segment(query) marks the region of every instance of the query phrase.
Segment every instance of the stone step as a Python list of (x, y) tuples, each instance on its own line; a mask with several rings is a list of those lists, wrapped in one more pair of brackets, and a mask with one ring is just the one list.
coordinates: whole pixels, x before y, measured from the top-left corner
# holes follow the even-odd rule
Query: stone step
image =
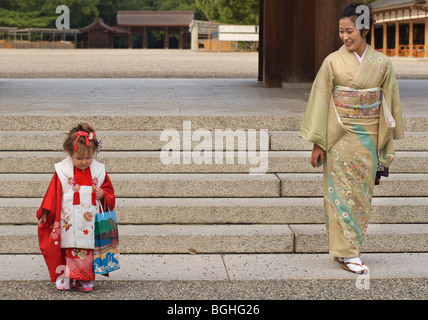
[[(298, 136), (298, 132), (270, 132), (270, 150), (275, 151), (303, 151), (312, 150), (313, 145), (304, 140)], [(403, 139), (394, 141), (394, 146), (397, 151), (428, 151), (428, 132), (405, 132), (405, 138)]]
[[(64, 132), (60, 131), (0, 131), (0, 151), (62, 151), (62, 145), (65, 138)], [(160, 150), (165, 146), (167, 142), (159, 140), (163, 131), (98, 131), (97, 134), (102, 141), (102, 151), (155, 151)], [(297, 131), (269, 131), (270, 146), (270, 150), (275, 151), (307, 151), (312, 150), (312, 145), (299, 137)], [(405, 132), (405, 139), (395, 141), (395, 146), (397, 151), (428, 151), (428, 132)], [(197, 141), (192, 141), (191, 146), (192, 150), (202, 141), (196, 138)], [(238, 139), (235, 139), (234, 150), (238, 150)], [(213, 139), (212, 150), (215, 150), (215, 139)], [(257, 140), (256, 148), (259, 150), (259, 140)], [(223, 150), (226, 150), (226, 143), (223, 143)], [(215, 137), (215, 133), (210, 131), (212, 137)], [(182, 137), (182, 131), (179, 131), (180, 137)]]
[[(405, 174), (395, 173), (386, 178), (382, 177), (380, 185), (374, 187), (374, 197), (428, 197), (428, 174)], [(276, 174), (281, 181), (281, 196), (286, 197), (318, 197), (322, 196), (323, 189), (322, 174), (282, 174)]]
[[(428, 248), (428, 224), (370, 224), (369, 222), (363, 245), (363, 252), (426, 252)], [(328, 247), (326, 243), (326, 233), (325, 225), (321, 224), (310, 224), (304, 225), (289, 225), (295, 236), (295, 253), (315, 253), (328, 252)]]
[[(259, 198), (268, 197), (279, 197), (280, 191), (280, 182), (278, 178), (275, 174), (254, 175), (244, 174), (111, 174), (110, 177), (113, 182), (116, 197), (143, 197), (147, 198), (154, 197), (229, 197)], [(48, 186), (52, 178), (52, 174), (0, 174), (0, 198), (25, 198), (44, 197)]]
[[(177, 152), (173, 160), (167, 152), (157, 151), (127, 152), (108, 152), (101, 152), (96, 159), (106, 165), (108, 173), (251, 173), (255, 171), (274, 173), (312, 173), (321, 172), (320, 168), (313, 168), (309, 161), (311, 153), (307, 151), (270, 151), (265, 153), (255, 152), (221, 151), (215, 152), (203, 159), (199, 152)], [(0, 173), (52, 173), (54, 169), (54, 164), (63, 160), (65, 156), (64, 152), (47, 151), (43, 152), (27, 151), (23, 152), (13, 151), (0, 151)], [(391, 173), (428, 173), (428, 152), (413, 151), (415, 152), (396, 152), (396, 159), (391, 166)], [(209, 163), (200, 163), (205, 160)]]
[[(324, 223), (323, 198), (285, 198), (280, 198), (116, 198), (116, 210), (120, 224), (126, 224), (308, 224)], [(409, 198), (405, 197), (395, 198), (373, 198), (370, 223), (386, 224), (399, 223), (428, 223), (428, 198)], [(36, 213), (42, 202), (41, 198), (9, 198), (0, 200), (0, 224), (36, 224)]]
[[(224, 115), (219, 115), (217, 111), (212, 115), (173, 115), (166, 110), (164, 115), (117, 115), (91, 116), (86, 113), (82, 115), (65, 114), (64, 110), (61, 110), (62, 115), (30, 114), (32, 115), (2, 115), (0, 118), (0, 131), (39, 131), (42, 127), (44, 131), (54, 131), (67, 132), (77, 124), (82, 122), (86, 123), (93, 124), (96, 131), (162, 131), (169, 128), (180, 131), (183, 131), (183, 121), (191, 121), (191, 130), (203, 129), (212, 131), (218, 129), (253, 129), (258, 130), (265, 129), (271, 131), (296, 131), (300, 130), (300, 125), (303, 118), (301, 115), (274, 115), (270, 116), (262, 115), (250, 115), (246, 112), (240, 114)], [(411, 131), (423, 131), (423, 124), (426, 123), (425, 118), (415, 118), (411, 118)]]
[[(120, 253), (189, 253), (194, 251), (198, 253), (229, 253), (240, 252), (253, 253), (294, 252), (294, 237), (288, 225), (119, 225), (118, 229), (120, 240)], [(28, 226), (0, 225), (0, 254), (31, 254), (40, 252), (37, 237), (37, 226), (33, 225)]]
[[(131, 253), (135, 254), (148, 253), (286, 253), (323, 253), (328, 252), (324, 224), (304, 224), (290, 225), (280, 224), (260, 225), (256, 224), (250, 225), (119, 225), (120, 249), (122, 253)], [(363, 252), (426, 252), (428, 247), (428, 224), (369, 224), (363, 246)], [(32, 254), (40, 252), (38, 245), (36, 225), (0, 225), (0, 254)]]
[[(97, 131), (97, 136), (102, 142), (102, 151), (154, 151), (161, 150), (171, 139), (166, 130), (164, 134), (162, 131)], [(5, 151), (62, 151), (62, 145), (66, 137), (64, 132), (54, 131), (0, 131), (0, 150)], [(193, 150), (201, 141), (205, 141), (208, 137), (204, 139), (196, 135), (195, 131), (187, 131), (184, 139), (182, 130), (176, 130), (180, 138), (180, 150)], [(242, 141), (245, 136), (245, 142), (249, 137), (248, 132), (244, 132), (245, 135), (238, 131), (230, 131), (230, 133), (224, 132), (226, 136), (231, 135), (228, 141), (225, 137), (222, 144), (222, 150), (238, 150), (238, 145), (239, 139), (235, 136), (233, 149), (227, 142), (233, 138), (233, 134), (237, 134)], [(212, 150), (215, 149), (216, 132), (212, 131), (204, 132), (212, 138)], [(256, 143), (257, 151), (259, 148), (259, 141), (260, 131), (256, 131)], [(266, 136), (269, 137), (269, 132)], [(222, 136), (218, 135), (219, 139)], [(295, 132), (297, 138), (297, 132)]]
[[(20, 151), (63, 151), (62, 145), (66, 137), (65, 132), (57, 131), (0, 131), (0, 146), (1, 150)], [(102, 140), (103, 150), (124, 150), (129, 151), (160, 150), (164, 143), (159, 140), (161, 132), (153, 131), (136, 132), (130, 131), (102, 132), (98, 131), (97, 134), (98, 138)]]
[[(322, 197), (322, 174), (281, 174), (252, 175), (246, 174), (111, 174), (110, 177), (113, 182), (116, 197), (143, 198), (201, 198), (210, 197), (233, 198), (248, 198), (293, 197)], [(43, 197), (52, 178), (52, 174), (0, 174), (0, 198), (32, 198)], [(373, 196), (388, 197), (428, 197), (428, 174), (392, 174), (387, 178), (382, 178), (381, 185), (375, 187)]]
[[(86, 113), (79, 115), (75, 115), (69, 111), (66, 115), (63, 109), (61, 111), (62, 115), (48, 115), (38, 112), (22, 115), (2, 115), (0, 118), (0, 131), (37, 131), (42, 128), (46, 131), (59, 131), (66, 132), (79, 123), (84, 122), (92, 124), (96, 124), (95, 130), (100, 131), (162, 131), (169, 127), (178, 130), (182, 130), (184, 121), (191, 121), (192, 126), (192, 130), (203, 129), (207, 130), (226, 129), (265, 129), (271, 131), (299, 131), (303, 117), (303, 113), (299, 110), (298, 114), (286, 115), (248, 115), (248, 113), (227, 115), (210, 114), (206, 115), (168, 115), (167, 110), (165, 115), (119, 115), (91, 116)], [(403, 125), (406, 132), (428, 132), (428, 117), (415, 115), (403, 116)], [(304, 110), (306, 106), (302, 105), (297, 108)], [(119, 109), (116, 113), (120, 113)]]
[[(119, 271), (111, 273), (109, 279), (96, 276), (96, 288), (104, 287), (99, 280), (114, 281), (127, 281), (126, 285), (115, 285), (116, 290), (108, 291), (108, 296), (117, 290), (127, 289), (122, 292), (125, 296), (116, 296), (121, 299), (129, 296), (128, 287), (134, 282), (147, 280), (170, 281), (202, 281), (204, 288), (220, 280), (231, 282), (242, 280), (264, 281), (290, 280), (294, 279), (305, 280), (335, 279), (340, 281), (341, 286), (345, 284), (345, 279), (354, 280), (353, 294), (364, 287), (355, 288), (355, 280), (362, 276), (345, 271), (327, 254), (286, 254), (199, 254), (195, 255), (185, 254), (121, 254), (119, 259), (121, 266)], [(370, 274), (365, 276), (365, 280), (388, 279), (391, 283), (393, 279), (426, 279), (428, 272), (425, 267), (428, 263), (428, 253), (365, 253), (361, 257), (369, 268)], [(3, 254), (0, 263), (0, 282), (11, 281), (45, 281), (50, 287), (48, 270), (41, 254), (29, 254), (23, 255)], [(362, 294), (366, 295), (377, 287), (374, 283), (366, 283), (368, 290), (363, 290)], [(61, 294), (51, 288), (50, 294), (60, 298)], [(92, 299), (96, 299), (105, 290), (101, 289)], [(260, 293), (260, 299), (267, 299), (264, 291)], [(67, 296), (80, 293), (73, 291), (67, 292)], [(326, 298), (326, 293), (323, 289), (320, 298)], [(298, 286), (292, 286), (291, 291), (299, 290)], [(388, 290), (397, 289), (389, 283)], [(415, 292), (410, 292), (409, 297), (414, 299)], [(400, 288), (401, 295), (408, 292)], [(279, 286), (281, 290), (285, 290), (286, 286)], [(308, 292), (304, 291), (303, 296), (307, 297)], [(36, 297), (28, 295), (28, 300)], [(13, 300), (16, 296), (9, 296)], [(27, 294), (33, 294), (32, 290)], [(224, 291), (219, 287), (220, 292)]]

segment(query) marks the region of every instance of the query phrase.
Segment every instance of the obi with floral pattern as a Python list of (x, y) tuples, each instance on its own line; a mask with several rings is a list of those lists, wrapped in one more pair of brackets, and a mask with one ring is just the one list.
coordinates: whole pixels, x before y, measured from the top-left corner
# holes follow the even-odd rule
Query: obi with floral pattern
[(380, 105), (382, 101), (382, 92), (380, 88), (375, 88), (360, 90), (339, 86), (335, 86), (333, 92), (333, 99), (338, 113), (341, 118), (379, 118), (379, 113)]

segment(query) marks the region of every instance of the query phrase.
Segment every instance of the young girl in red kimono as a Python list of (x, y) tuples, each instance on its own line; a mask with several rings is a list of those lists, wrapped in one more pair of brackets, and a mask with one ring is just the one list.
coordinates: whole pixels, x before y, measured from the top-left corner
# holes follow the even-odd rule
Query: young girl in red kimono
[(95, 278), (93, 257), (94, 241), (94, 221), (100, 205), (111, 210), (115, 208), (115, 199), (113, 186), (105, 170), (104, 165), (93, 159), (99, 147), (95, 132), (88, 124), (79, 124), (69, 132), (63, 146), (68, 155), (63, 161), (55, 164), (55, 172), (39, 210), (37, 211), (39, 244), (50, 274), (51, 281), (56, 283), (57, 289), (62, 290), (70, 289), (75, 279), (78, 291), (92, 291)]

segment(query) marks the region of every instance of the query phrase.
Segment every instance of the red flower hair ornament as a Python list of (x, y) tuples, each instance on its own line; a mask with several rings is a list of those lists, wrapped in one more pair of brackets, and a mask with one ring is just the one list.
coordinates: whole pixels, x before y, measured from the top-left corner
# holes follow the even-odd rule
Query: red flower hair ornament
[(74, 135), (76, 135), (76, 139), (74, 147), (74, 150), (77, 151), (78, 149), (78, 141), (80, 137), (85, 137), (86, 141), (86, 146), (90, 147), (90, 143), (89, 141), (94, 139), (95, 137), (96, 139), (96, 134), (93, 132), (88, 133), (83, 131), (79, 131)]

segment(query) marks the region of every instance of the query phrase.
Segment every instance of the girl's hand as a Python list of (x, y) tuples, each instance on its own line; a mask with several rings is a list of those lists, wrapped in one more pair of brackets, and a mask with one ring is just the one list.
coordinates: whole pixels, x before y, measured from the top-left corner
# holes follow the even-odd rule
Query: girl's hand
[(95, 194), (96, 192), (96, 199), (99, 200), (103, 199), (104, 197), (104, 192), (101, 188), (97, 188), (99, 189), (96, 189)]
[(320, 158), (322, 164), (324, 161), (324, 152), (318, 145), (314, 144), (314, 145), (310, 161), (312, 166), (315, 168), (318, 168), (318, 158)]
[(42, 225), (42, 224), (46, 223), (47, 219), (47, 214), (48, 216), (49, 212), (48, 210), (43, 209), (40, 219), (38, 219), (38, 226), (41, 227)]

